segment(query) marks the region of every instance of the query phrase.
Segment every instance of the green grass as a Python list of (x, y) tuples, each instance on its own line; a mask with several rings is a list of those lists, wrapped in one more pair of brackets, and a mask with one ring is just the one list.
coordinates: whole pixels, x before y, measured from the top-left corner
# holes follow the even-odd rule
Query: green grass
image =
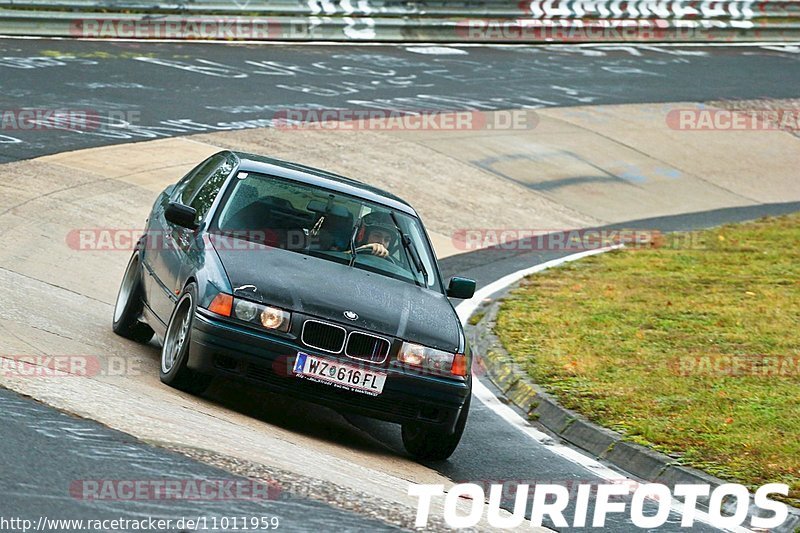
[[(672, 455), (680, 462), (753, 488), (768, 482), (782, 482), (790, 485), (789, 503), (800, 504), (800, 332), (800, 216), (792, 215), (695, 233), (668, 235), (658, 248), (619, 251), (596, 256), (531, 276), (509, 295), (498, 313), (496, 332), (507, 349), (537, 382), (556, 395), (565, 406), (579, 411), (592, 420), (622, 433), (630, 440)], [(716, 364), (736, 361), (740, 366), (718, 368)]]
[(471, 315), (468, 321), (469, 324), (473, 326), (477, 325), (483, 318), (485, 315), (485, 311), (478, 311)]

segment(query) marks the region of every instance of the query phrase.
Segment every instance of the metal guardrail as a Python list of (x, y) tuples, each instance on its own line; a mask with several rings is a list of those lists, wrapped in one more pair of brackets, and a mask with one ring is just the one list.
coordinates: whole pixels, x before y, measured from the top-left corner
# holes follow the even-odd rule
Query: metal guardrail
[(197, 0), (182, 2), (158, 2), (150, 0), (108, 0), (101, 2), (86, 0), (65, 0), (54, 2), (43, 0), (0, 0), (0, 8), (14, 9), (41, 9), (67, 11), (174, 13), (246, 15), (278, 15), (365, 16), (375, 15), (388, 16), (481, 16), (485, 15), (508, 16), (519, 16), (525, 12), (516, 3), (505, 0), (492, 0), (423, 2), (366, 0), (340, 1), (324, 0), (268, 0)]
[(150, 0), (107, 0), (103, 1), (85, 0), (1, 0), (0, 8), (13, 9), (42, 9), (56, 11), (73, 11), (212, 14), (359, 16), (481, 16), (485, 15), (528, 16), (539, 18), (657, 18), (748, 19), (762, 17), (800, 16), (800, 0), (727, 0), (721, 1), (691, 0), (538, 0), (515, 2), (507, 0), (436, 1), (376, 0), (197, 0), (165, 2)]
[(540, 0), (517, 2), (506, 0), (423, 1), (371, 0), (196, 0), (161, 2), (150, 0), (107, 0), (99, 2), (86, 0), (0, 0), (0, 34), (100, 38), (266, 40), (304, 41), (308, 40), (410, 42), (491, 42), (514, 43), (549, 42), (644, 42), (793, 41), (800, 40), (800, 0), (731, 0), (727, 1), (663, 0)]

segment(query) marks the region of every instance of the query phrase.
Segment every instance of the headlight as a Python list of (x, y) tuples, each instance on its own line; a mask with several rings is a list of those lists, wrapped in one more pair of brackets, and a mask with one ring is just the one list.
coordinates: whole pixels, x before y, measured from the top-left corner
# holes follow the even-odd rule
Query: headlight
[(286, 325), (288, 330), (289, 317), (288, 313), (280, 309), (272, 307), (265, 307), (259, 315), (261, 324), (266, 328), (271, 329), (279, 329), (284, 325)]
[(398, 361), (436, 373), (453, 375), (466, 376), (466, 371), (465, 356), (462, 354), (457, 354), (435, 349), (412, 343), (404, 342), (398, 355)]
[(240, 319), (246, 321), (251, 321), (255, 318), (258, 313), (258, 306), (251, 302), (244, 300), (237, 300), (235, 306), (235, 316)]
[(234, 316), (238, 319), (250, 323), (256, 324), (267, 329), (285, 332), (289, 330), (291, 315), (288, 311), (273, 307), (259, 304), (246, 300), (234, 298)]

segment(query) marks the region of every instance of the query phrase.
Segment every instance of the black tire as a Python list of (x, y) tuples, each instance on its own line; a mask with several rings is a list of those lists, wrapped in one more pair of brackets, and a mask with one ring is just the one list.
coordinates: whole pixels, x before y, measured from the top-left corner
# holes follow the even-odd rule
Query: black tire
[(149, 325), (139, 320), (143, 307), (142, 294), (143, 296), (141, 269), (138, 252), (134, 252), (129, 260), (116, 300), (112, 324), (113, 331), (120, 336), (142, 343), (148, 342), (153, 336), (154, 332)]
[(187, 368), (188, 355), (191, 342), (191, 333), (197, 298), (197, 289), (195, 283), (189, 283), (183, 290), (171, 315), (166, 331), (162, 348), (160, 366), (160, 378), (162, 382), (175, 388), (193, 394), (203, 394), (212, 381), (212, 376), (199, 373)]
[(436, 461), (444, 460), (451, 456), (459, 444), (465, 428), (471, 400), (471, 395), (467, 399), (456, 423), (455, 429), (452, 433), (444, 431), (437, 427), (420, 423), (409, 423), (403, 424), (401, 433), (404, 446), (407, 451), (417, 459), (421, 460)]

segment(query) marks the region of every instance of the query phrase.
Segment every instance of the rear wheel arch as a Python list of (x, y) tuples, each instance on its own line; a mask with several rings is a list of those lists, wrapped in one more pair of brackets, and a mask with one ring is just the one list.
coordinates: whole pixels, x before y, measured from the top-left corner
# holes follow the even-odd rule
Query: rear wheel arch
[(137, 249), (131, 256), (127, 265), (118, 293), (113, 313), (112, 328), (115, 333), (123, 337), (142, 343), (148, 342), (152, 337), (154, 332), (150, 326), (140, 320), (143, 308), (143, 298), (144, 294), (143, 287), (141, 254)]

